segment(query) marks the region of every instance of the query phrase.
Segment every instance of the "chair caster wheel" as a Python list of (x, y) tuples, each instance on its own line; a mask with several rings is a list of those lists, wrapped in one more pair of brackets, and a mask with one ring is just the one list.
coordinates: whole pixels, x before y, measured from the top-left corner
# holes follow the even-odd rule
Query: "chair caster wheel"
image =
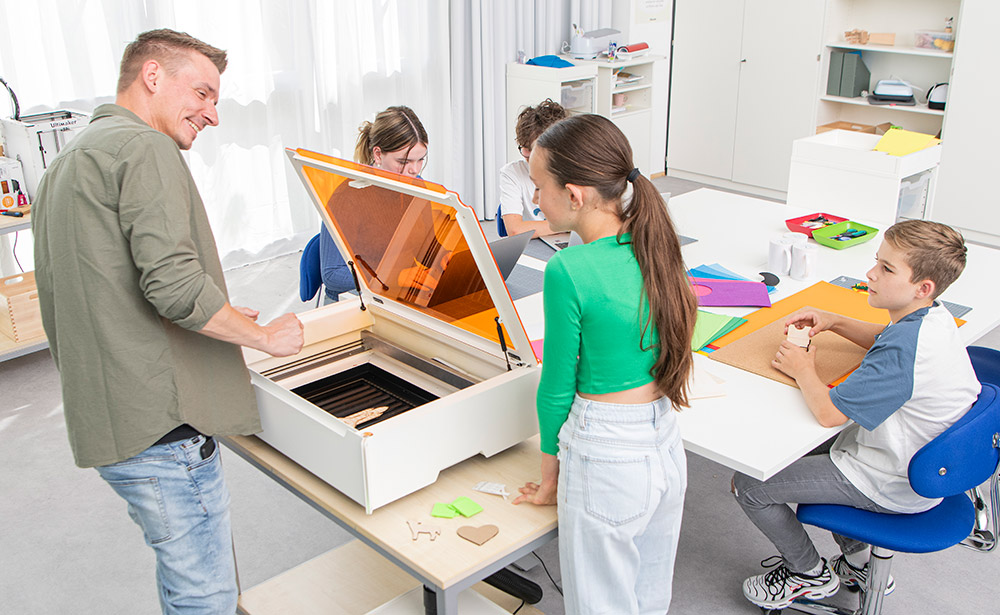
[(853, 593), (857, 593), (861, 591), (861, 590), (860, 586), (855, 584), (856, 585), (842, 585), (842, 587), (845, 587), (849, 592)]
[(783, 609), (769, 609), (764, 607), (760, 607), (763, 615), (780, 615), (783, 613)]

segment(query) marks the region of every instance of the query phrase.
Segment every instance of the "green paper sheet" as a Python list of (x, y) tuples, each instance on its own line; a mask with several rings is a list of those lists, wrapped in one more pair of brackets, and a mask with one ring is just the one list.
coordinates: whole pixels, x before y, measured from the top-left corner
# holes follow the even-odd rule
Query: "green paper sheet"
[(453, 518), (457, 516), (458, 512), (451, 505), (442, 503), (434, 503), (431, 513), (431, 516), (441, 518)]
[(478, 504), (469, 498), (464, 496), (458, 498), (452, 502), (451, 507), (463, 516), (466, 517), (470, 517), (482, 512), (483, 508)]
[(691, 345), (692, 351), (698, 351), (708, 344), (746, 322), (746, 319), (717, 314), (698, 309), (697, 318)]

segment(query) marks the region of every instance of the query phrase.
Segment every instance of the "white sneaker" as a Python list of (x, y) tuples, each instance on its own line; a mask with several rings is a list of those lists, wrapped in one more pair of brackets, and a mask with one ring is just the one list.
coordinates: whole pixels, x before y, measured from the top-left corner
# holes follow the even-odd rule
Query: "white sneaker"
[[(822, 560), (823, 569), (819, 575), (811, 576), (791, 572), (778, 555), (760, 562), (762, 566), (768, 567), (777, 566), (772, 570), (764, 574), (750, 577), (743, 582), (743, 593), (748, 600), (761, 608), (777, 610), (787, 607), (797, 598), (820, 599), (834, 594), (839, 590), (840, 580), (825, 559)], [(777, 560), (769, 565), (769, 560)]]
[[(854, 567), (843, 555), (839, 555), (831, 561), (831, 567), (840, 579), (841, 583), (846, 587), (857, 587), (860, 589), (865, 589), (870, 566), (867, 564), (861, 569)], [(894, 577), (890, 574), (884, 595), (888, 596), (895, 590)]]

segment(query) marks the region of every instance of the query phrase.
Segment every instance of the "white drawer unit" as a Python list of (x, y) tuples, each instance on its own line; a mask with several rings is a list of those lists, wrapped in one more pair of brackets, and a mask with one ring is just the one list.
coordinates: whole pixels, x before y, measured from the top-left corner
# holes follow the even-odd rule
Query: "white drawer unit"
[[(299, 355), (278, 359), (249, 349), (246, 354), (262, 420), (262, 439), (370, 511), (433, 483), (441, 471), (476, 454), (493, 455), (538, 433), (535, 400), (540, 368), (474, 212), (442, 187), (303, 150), (291, 150), (287, 153), (356, 278), (360, 297), (313, 310), (302, 315), (306, 342)], [(357, 425), (341, 420), (368, 411)]]

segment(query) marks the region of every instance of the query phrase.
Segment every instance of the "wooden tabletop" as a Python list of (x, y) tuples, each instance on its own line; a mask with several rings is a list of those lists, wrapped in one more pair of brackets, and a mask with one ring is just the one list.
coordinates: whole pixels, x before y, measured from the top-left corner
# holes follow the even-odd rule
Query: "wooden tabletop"
[[(481, 481), (502, 482), (513, 495), (524, 482), (539, 480), (541, 455), (537, 436), (490, 458), (477, 456), (444, 471), (434, 484), (366, 515), (364, 508), (254, 436), (223, 437), (223, 442), (241, 456), (315, 505), (362, 539), (383, 551), (440, 588), (447, 588), (468, 578), (471, 573), (509, 556), (522, 547), (557, 529), (556, 507), (515, 506), (498, 496), (475, 491), (471, 488)], [(435, 503), (449, 503), (461, 496), (469, 497), (485, 509), (471, 518), (444, 519), (431, 517), (430, 512)], [(480, 547), (458, 536), (456, 530), (463, 526), (479, 527), (488, 524), (497, 525), (499, 534)], [(434, 542), (422, 534), (416, 542), (412, 540), (406, 520), (417, 520), (442, 532)]]
[[(30, 229), (31, 223), (31, 213), (26, 213), (21, 217), (16, 217), (12, 216), (0, 215), (0, 234), (22, 230)], [(9, 211), (23, 211), (30, 212), (30, 206), (23, 208), (13, 208)]]

